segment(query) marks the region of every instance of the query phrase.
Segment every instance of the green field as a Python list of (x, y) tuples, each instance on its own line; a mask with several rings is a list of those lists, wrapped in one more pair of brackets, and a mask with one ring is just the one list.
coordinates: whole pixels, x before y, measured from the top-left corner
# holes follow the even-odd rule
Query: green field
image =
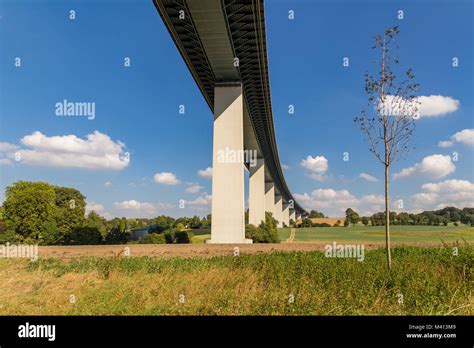
[(384, 249), (366, 251), (363, 263), (351, 258), (326, 258), (322, 252), (290, 252), (204, 258), (103, 257), (99, 258), (83, 257), (71, 259), (40, 259), (34, 262), (22, 259), (0, 259), (0, 275), (4, 291), (0, 291), (0, 306), (2, 315), (474, 315), (471, 281), (474, 276), (473, 246), (460, 246), (458, 256), (454, 256), (451, 247), (435, 248), (401, 247), (393, 249), (393, 272), (387, 272)]
[[(391, 239), (393, 242), (406, 243), (420, 242), (425, 243), (435, 243), (459, 241), (464, 240), (471, 243), (474, 242), (474, 227), (461, 225), (456, 227), (452, 225), (444, 226), (397, 226), (391, 226)], [(296, 229), (296, 233), (295, 242), (308, 242), (312, 241), (317, 242), (348, 241), (357, 242), (384, 242), (385, 238), (385, 226), (352, 226), (350, 227), (322, 227), (300, 228)], [(287, 239), (290, 233), (290, 228), (279, 229), (279, 237), (283, 241)]]
[(279, 229), (278, 230), (278, 235), (280, 239), (282, 242), (286, 240), (290, 237), (291, 229), (292, 228), (281, 228)]

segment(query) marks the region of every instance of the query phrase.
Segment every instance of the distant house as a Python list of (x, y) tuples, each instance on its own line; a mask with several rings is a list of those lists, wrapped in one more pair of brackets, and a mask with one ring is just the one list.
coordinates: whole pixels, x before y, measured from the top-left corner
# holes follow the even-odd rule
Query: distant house
[(336, 217), (334, 218), (310, 218), (312, 224), (320, 224), (324, 223), (328, 224), (332, 226), (336, 225), (338, 222), (339, 220), (339, 225), (342, 226), (343, 226), (345, 221), (345, 217)]

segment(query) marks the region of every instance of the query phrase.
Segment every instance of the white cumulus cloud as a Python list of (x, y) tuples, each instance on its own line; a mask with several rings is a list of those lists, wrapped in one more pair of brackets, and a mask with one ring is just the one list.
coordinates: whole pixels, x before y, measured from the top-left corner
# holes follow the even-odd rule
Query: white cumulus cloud
[(295, 199), (307, 210), (318, 210), (323, 212), (329, 216), (336, 217), (340, 217), (345, 215), (345, 210), (350, 207), (356, 210), (361, 214), (366, 215), (374, 213), (383, 210), (384, 197), (380, 195), (368, 195), (357, 197), (352, 194), (347, 190), (337, 190), (330, 188), (326, 189), (316, 189), (310, 193), (298, 194), (294, 194)]
[(450, 156), (446, 155), (435, 154), (430, 156), (425, 157), (421, 162), (414, 165), (414, 166), (402, 169), (400, 172), (394, 174), (393, 177), (395, 179), (407, 177), (415, 175), (419, 175), (425, 177), (436, 179), (444, 177), (454, 172), (456, 168)]
[(358, 176), (361, 178), (366, 180), (370, 182), (378, 182), (379, 180), (377, 178), (366, 173), (362, 173)]
[(465, 129), (455, 133), (455, 134), (451, 136), (450, 140), (442, 141), (439, 142), (438, 146), (444, 148), (450, 147), (454, 145), (454, 143), (461, 143), (470, 146), (474, 146), (474, 129)]
[(154, 181), (159, 184), (168, 185), (176, 185), (180, 183), (175, 174), (168, 172), (163, 172), (159, 173), (156, 173), (154, 176)]
[(6, 142), (0, 142), (0, 153), (2, 153), (14, 151), (18, 149), (20, 147), (17, 145)]
[(96, 213), (103, 217), (107, 219), (111, 219), (111, 215), (107, 212), (105, 208), (102, 204), (92, 201), (90, 202), (86, 202), (85, 212), (87, 216), (91, 211), (97, 212)]
[[(417, 116), (421, 117), (434, 117), (443, 116), (453, 112), (459, 108), (460, 102), (452, 97), (437, 95), (432, 95), (428, 96), (420, 96), (415, 99), (418, 103), (418, 109)], [(405, 110), (411, 109), (408, 103), (404, 104), (405, 100), (395, 96), (387, 95), (385, 100), (385, 112), (391, 115), (399, 115), (400, 111), (399, 109)]]
[(115, 202), (114, 204), (120, 215), (129, 218), (151, 217), (159, 215), (160, 211), (173, 208), (173, 205), (166, 203), (157, 203), (141, 202), (133, 199), (120, 202)]
[[(67, 167), (88, 169), (111, 170), (121, 170), (128, 166), (129, 162), (129, 156), (124, 150), (126, 145), (119, 141), (114, 141), (107, 135), (97, 131), (87, 135), (85, 139), (81, 139), (75, 135), (55, 136), (49, 137), (36, 130), (35, 132), (22, 138), (21, 143), (27, 148), (22, 148), (16, 151), (20, 163), (30, 165), (56, 167)], [(9, 152), (8, 158), (14, 158), (15, 154)], [(10, 146), (11, 151), (16, 149)]]
[(187, 188), (186, 188), (185, 192), (188, 193), (197, 193), (203, 189), (203, 186), (197, 185), (192, 185)]
[(319, 156), (313, 157), (308, 154), (307, 158), (301, 161), (301, 166), (306, 169), (310, 177), (318, 181), (322, 181), (326, 178), (324, 174), (328, 169), (328, 160), (323, 156)]
[(470, 207), (474, 207), (474, 183), (466, 180), (452, 179), (436, 183), (429, 183), (423, 184), (421, 188), (423, 192), (412, 195), (413, 202), (412, 204), (415, 211), (431, 210), (436, 209), (441, 209), (448, 206), (453, 206), (459, 208)]
[(185, 207), (189, 206), (199, 211), (208, 211), (211, 205), (212, 200), (212, 196), (205, 192), (203, 192), (200, 196), (193, 200), (186, 200), (184, 201), (185, 205)]
[(202, 169), (198, 171), (198, 175), (201, 177), (209, 179), (212, 178), (212, 167), (209, 167), (204, 170), (202, 170)]
[(442, 116), (455, 111), (459, 108), (460, 102), (454, 98), (445, 96), (437, 95), (432, 95), (428, 96), (421, 96), (417, 98), (420, 103), (419, 109), (420, 117), (433, 117)]

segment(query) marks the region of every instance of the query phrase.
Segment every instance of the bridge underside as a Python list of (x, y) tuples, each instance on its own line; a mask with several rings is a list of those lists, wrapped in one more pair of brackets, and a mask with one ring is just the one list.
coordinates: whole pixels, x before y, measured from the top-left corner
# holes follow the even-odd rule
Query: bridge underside
[[(265, 211), (272, 212), (281, 226), (305, 212), (294, 200), (285, 182), (278, 156), (272, 113), (268, 72), (263, 0), (154, 0), (155, 5), (174, 41), (214, 115), (212, 205), (212, 230), (211, 243), (245, 243), (244, 222), (244, 166), (250, 170), (249, 196), (249, 222), (256, 225), (265, 220)], [(248, 155), (245, 161), (234, 162), (231, 153)]]

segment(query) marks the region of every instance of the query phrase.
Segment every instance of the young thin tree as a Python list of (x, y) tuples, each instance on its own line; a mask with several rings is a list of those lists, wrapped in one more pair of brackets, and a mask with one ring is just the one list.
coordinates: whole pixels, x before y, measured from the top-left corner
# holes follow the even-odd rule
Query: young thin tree
[(380, 52), (380, 60), (376, 62), (375, 77), (366, 71), (365, 76), (365, 90), (368, 96), (368, 103), (369, 107), (353, 120), (365, 136), (371, 151), (384, 166), (385, 186), (385, 225), (387, 264), (390, 271), (392, 264), (390, 242), (390, 208), (389, 185), (389, 169), (391, 164), (409, 151), (410, 143), (415, 127), (415, 121), (419, 116), (419, 102), (415, 94), (419, 89), (419, 84), (413, 83), (414, 77), (413, 70), (408, 68), (402, 81), (398, 80), (392, 67), (399, 63), (399, 57), (394, 54), (397, 49), (396, 39), (400, 29), (396, 26), (385, 30), (384, 35), (378, 35), (374, 37), (374, 44), (372, 48)]

